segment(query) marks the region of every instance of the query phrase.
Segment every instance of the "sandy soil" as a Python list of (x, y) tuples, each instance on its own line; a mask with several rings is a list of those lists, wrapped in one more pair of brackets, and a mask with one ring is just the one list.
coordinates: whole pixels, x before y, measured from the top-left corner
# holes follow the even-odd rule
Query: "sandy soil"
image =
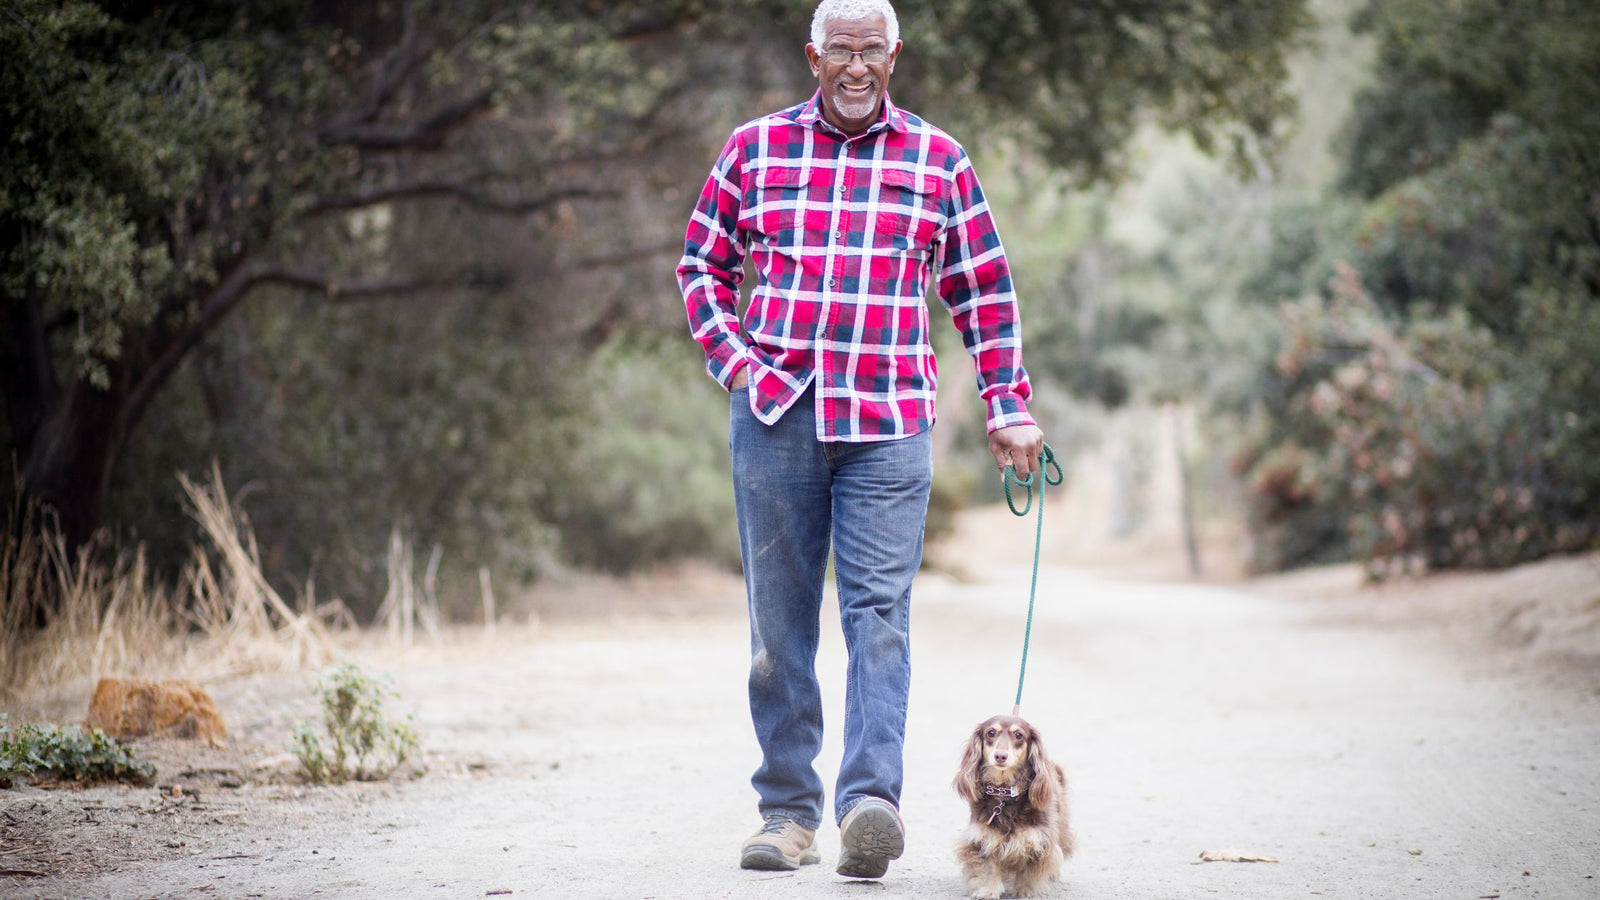
[[(914, 678), (903, 803), (909, 849), (878, 884), (836, 877), (837, 830), (822, 831), (823, 864), (794, 873), (747, 873), (736, 868), (737, 846), (758, 824), (747, 776), (757, 763), (743, 698), (746, 647), (740, 583), (715, 576), (553, 586), (529, 601), (543, 616), (490, 637), (471, 631), (404, 651), (367, 641), (352, 654), (395, 675), (402, 710), (414, 711), (428, 748), (421, 767), (392, 782), (325, 787), (301, 785), (283, 748), (291, 725), (317, 713), (305, 675), (255, 676), (208, 683), (234, 735), (223, 750), (161, 740), (137, 748), (160, 765), (159, 788), (17, 789), (0, 792), (0, 892), (8, 897), (934, 897), (964, 896), (951, 848), (966, 811), (948, 787), (966, 731), (978, 720), (1011, 706), (1027, 596), (1029, 531), (1002, 511), (977, 510), (934, 556), (949, 574), (930, 573), (919, 585), (914, 608)], [(1352, 567), (1226, 585), (1178, 581), (1169, 546), (1088, 546), (1079, 538), (1047, 547), (1024, 708), (1068, 770), (1081, 849), (1052, 895), (1064, 898), (1600, 898), (1600, 556), (1559, 560), (1500, 574), (1443, 576), (1365, 588)], [(830, 712), (840, 709), (843, 648), (831, 623), (819, 662)], [(63, 721), (82, 716), (88, 685), (15, 711)], [(1273, 857), (1278, 863), (1199, 863), (1200, 852), (1227, 848)], [(829, 782), (839, 754), (835, 729), (819, 763)]]

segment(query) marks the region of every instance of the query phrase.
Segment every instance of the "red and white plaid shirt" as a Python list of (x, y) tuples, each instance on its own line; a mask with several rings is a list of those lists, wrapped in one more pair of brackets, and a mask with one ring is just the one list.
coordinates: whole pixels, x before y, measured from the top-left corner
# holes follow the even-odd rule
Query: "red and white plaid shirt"
[[(817, 438), (826, 441), (874, 441), (910, 436), (933, 425), (937, 371), (925, 296), (931, 280), (973, 355), (989, 430), (1033, 422), (1026, 405), (1032, 390), (1021, 360), (1018, 307), (1004, 251), (976, 175), (963, 148), (947, 134), (884, 99), (884, 117), (862, 134), (848, 137), (822, 118), (820, 92), (809, 101), (737, 127), (714, 166), (688, 225), (685, 252), (677, 271), (693, 336), (704, 346), (709, 374), (727, 389), (739, 369), (749, 366), (751, 410), (767, 425), (777, 421), (815, 378)], [(760, 278), (741, 324), (736, 306), (747, 251)]]

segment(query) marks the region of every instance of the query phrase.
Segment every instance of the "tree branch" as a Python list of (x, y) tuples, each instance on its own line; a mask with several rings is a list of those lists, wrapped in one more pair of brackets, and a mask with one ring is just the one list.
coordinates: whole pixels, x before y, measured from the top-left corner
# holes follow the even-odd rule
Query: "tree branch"
[(683, 239), (675, 239), (641, 247), (628, 248), (610, 253), (590, 255), (572, 260), (561, 267), (564, 269), (594, 268), (627, 264), (637, 262), (668, 253), (680, 253), (683, 248)]
[(206, 338), (259, 285), (274, 283), (322, 294), (331, 301), (379, 300), (448, 288), (489, 288), (506, 286), (510, 279), (502, 272), (474, 270), (412, 278), (362, 279), (346, 280), (314, 272), (283, 267), (251, 268), (248, 255), (240, 254), (221, 267), (221, 276), (213, 288), (200, 300), (200, 316), (175, 332), (151, 333), (142, 341), (148, 349), (149, 364), (138, 374), (125, 406), (133, 422), (178, 364)]
[(254, 274), (251, 286), (273, 283), (321, 294), (330, 301), (343, 302), (362, 300), (381, 300), (433, 290), (462, 287), (502, 287), (510, 282), (505, 273), (472, 269), (441, 275), (371, 279), (342, 279), (315, 272), (284, 267), (270, 267)]
[(318, 135), (325, 143), (350, 146), (363, 151), (439, 150), (448, 136), (491, 110), (494, 93), (493, 87), (487, 87), (441, 109), (420, 122), (405, 124), (367, 122), (343, 117), (324, 126)]
[(354, 115), (353, 121), (368, 122), (373, 120), (398, 90), (405, 78), (415, 66), (419, 56), (416, 52), (417, 42), (417, 31), (414, 4), (411, 0), (405, 0), (401, 6), (402, 29), (400, 39), (375, 64), (369, 99), (364, 109)]
[(307, 216), (365, 208), (384, 203), (434, 197), (452, 197), (472, 208), (491, 213), (516, 216), (531, 214), (568, 199), (615, 199), (621, 195), (618, 191), (579, 187), (565, 188), (535, 197), (519, 200), (504, 200), (454, 181), (435, 180), (395, 185), (358, 194), (325, 199), (308, 210)]

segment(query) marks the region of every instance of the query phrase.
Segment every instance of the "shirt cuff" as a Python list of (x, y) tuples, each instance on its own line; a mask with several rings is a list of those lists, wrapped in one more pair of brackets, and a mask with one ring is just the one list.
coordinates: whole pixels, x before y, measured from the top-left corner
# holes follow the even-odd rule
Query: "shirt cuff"
[(1023, 398), (1014, 393), (1002, 393), (991, 397), (988, 402), (987, 417), (987, 431), (991, 433), (1002, 428), (1018, 425), (1036, 425)]
[(739, 372), (748, 368), (749, 362), (747, 358), (741, 356), (736, 358), (729, 364), (720, 380), (723, 387), (731, 393), (733, 389), (732, 385)]

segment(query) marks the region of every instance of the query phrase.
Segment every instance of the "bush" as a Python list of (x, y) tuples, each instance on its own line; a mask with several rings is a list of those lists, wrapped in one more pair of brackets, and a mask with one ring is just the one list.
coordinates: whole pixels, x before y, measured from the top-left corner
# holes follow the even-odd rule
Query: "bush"
[(97, 781), (125, 781), (137, 784), (149, 784), (156, 772), (154, 764), (136, 758), (130, 749), (114, 740), (97, 728), (85, 732), (77, 726), (51, 726), (24, 724), (14, 733), (0, 713), (0, 787), (11, 787), (15, 778), (43, 772), (57, 779), (85, 783)]
[[(1371, 577), (1384, 577), (1392, 566), (1420, 562), (1434, 568), (1507, 566), (1557, 552), (1581, 550), (1595, 542), (1598, 524), (1584, 500), (1591, 492), (1584, 479), (1588, 456), (1573, 451), (1566, 432), (1580, 429), (1588, 420), (1552, 401), (1547, 370), (1508, 353), (1490, 331), (1472, 322), (1463, 310), (1413, 319), (1403, 328), (1379, 310), (1353, 270), (1346, 266), (1335, 280), (1331, 301), (1311, 300), (1285, 307), (1286, 347), (1275, 363), (1281, 401), (1270, 416), (1276, 427), (1253, 438), (1243, 461), (1261, 569), (1318, 561), (1318, 554), (1337, 548), (1366, 563)], [(1594, 351), (1593, 337), (1573, 342)]]
[(289, 744), (309, 780), (316, 783), (341, 783), (351, 780), (379, 780), (387, 777), (405, 761), (420, 751), (420, 738), (410, 724), (410, 715), (404, 723), (391, 721), (384, 707), (385, 699), (397, 695), (387, 681), (370, 676), (359, 667), (347, 661), (322, 674), (318, 684), (324, 716), (323, 733), (305, 723), (297, 724)]

